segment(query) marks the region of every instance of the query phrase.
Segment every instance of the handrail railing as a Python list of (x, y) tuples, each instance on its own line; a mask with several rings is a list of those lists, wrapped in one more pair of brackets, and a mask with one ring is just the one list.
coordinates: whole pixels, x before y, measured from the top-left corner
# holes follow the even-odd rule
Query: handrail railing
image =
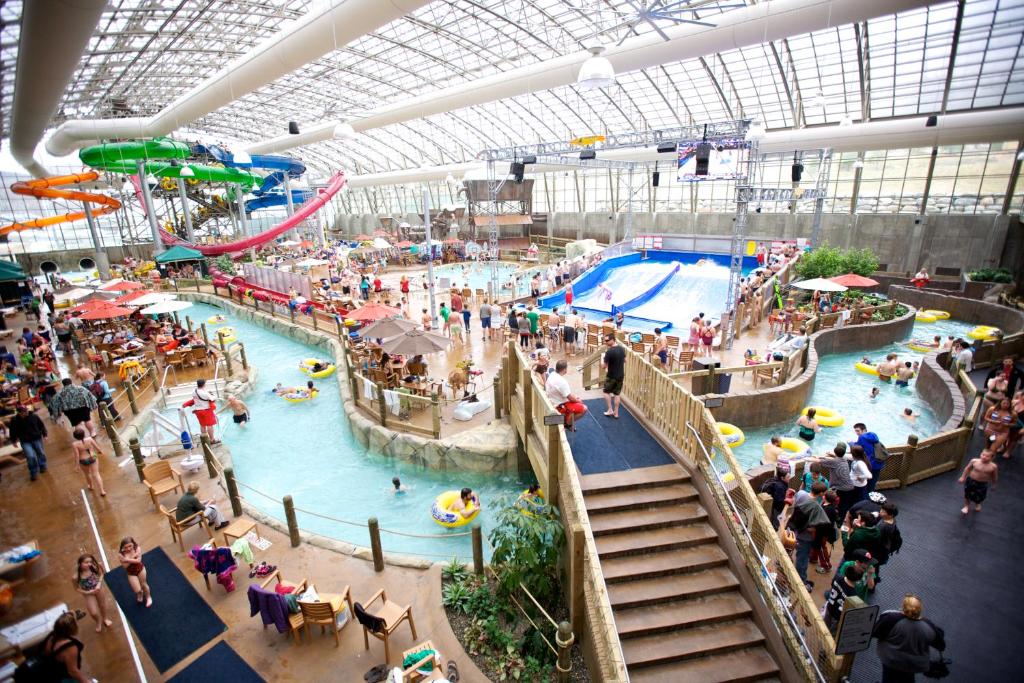
[[(755, 554), (761, 570), (759, 583), (762, 588), (767, 588), (784, 614), (786, 623), (798, 641), (806, 659), (819, 682), (827, 683), (827, 680), (815, 661), (812, 653), (805, 640), (795, 616), (786, 605), (787, 598), (780, 590), (774, 581), (769, 580), (771, 573), (770, 568), (765, 562), (763, 556)], [(740, 527), (750, 547), (757, 547), (748, 525), (743, 521), (744, 516), (734, 501), (722, 477), (715, 467), (711, 456), (701, 439), (699, 433), (688, 420), (686, 426), (693, 435), (706, 461), (705, 469), (714, 475), (716, 499), (724, 499), (729, 510), (722, 510), (723, 514), (733, 527)], [(765, 600), (766, 605), (771, 609), (771, 605)], [(763, 601), (764, 593), (759, 591)]]

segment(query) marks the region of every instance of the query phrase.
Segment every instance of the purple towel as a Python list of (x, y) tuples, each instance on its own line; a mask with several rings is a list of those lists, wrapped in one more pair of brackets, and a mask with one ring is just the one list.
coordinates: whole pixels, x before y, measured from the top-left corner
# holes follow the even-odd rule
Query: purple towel
[(273, 591), (268, 591), (255, 584), (249, 584), (248, 595), (250, 606), (250, 617), (254, 616), (259, 612), (264, 626), (273, 623), (281, 634), (289, 631), (289, 622), (287, 605), (283, 596)]

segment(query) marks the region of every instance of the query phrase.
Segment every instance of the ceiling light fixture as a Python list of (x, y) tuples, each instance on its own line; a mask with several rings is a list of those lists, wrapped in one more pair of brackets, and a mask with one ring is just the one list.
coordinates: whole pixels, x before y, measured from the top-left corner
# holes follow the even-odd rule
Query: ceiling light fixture
[(581, 65), (576, 82), (581, 88), (589, 90), (609, 87), (615, 84), (616, 78), (614, 67), (608, 59), (600, 55), (606, 50), (603, 46), (588, 48), (592, 56)]
[(196, 176), (192, 168), (188, 165), (184, 165), (181, 169), (179, 176), (185, 178), (191, 178)]

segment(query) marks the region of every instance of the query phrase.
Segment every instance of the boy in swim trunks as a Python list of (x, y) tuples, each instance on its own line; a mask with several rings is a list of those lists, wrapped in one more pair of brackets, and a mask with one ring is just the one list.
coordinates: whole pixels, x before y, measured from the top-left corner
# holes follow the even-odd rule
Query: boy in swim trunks
[(661, 328), (655, 328), (655, 352), (659, 359), (663, 368), (667, 367), (668, 359), (668, 344), (667, 339), (664, 335), (663, 337)]
[(908, 361), (903, 364), (905, 365), (897, 370), (896, 376), (897, 378), (895, 384), (898, 387), (905, 387), (909, 386), (909, 381), (914, 375), (913, 364)]
[(978, 458), (974, 458), (968, 463), (959, 479), (960, 483), (964, 484), (964, 499), (965, 503), (960, 513), (965, 516), (969, 513), (970, 504), (973, 503), (976, 512), (980, 512), (982, 502), (986, 499), (990, 483), (992, 488), (996, 486), (998, 479), (998, 466), (993, 461), (994, 454), (991, 450), (985, 449), (980, 454)]
[(247, 422), (250, 420), (249, 412), (246, 404), (237, 397), (233, 395), (229, 395), (227, 400), (229, 406), (232, 410), (233, 414), (233, 423), (243, 426)]

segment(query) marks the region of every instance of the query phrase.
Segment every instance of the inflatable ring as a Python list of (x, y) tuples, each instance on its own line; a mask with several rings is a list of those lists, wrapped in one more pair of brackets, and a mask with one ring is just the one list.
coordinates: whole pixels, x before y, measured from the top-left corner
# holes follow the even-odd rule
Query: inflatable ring
[(741, 445), (745, 442), (745, 434), (741, 429), (732, 424), (723, 422), (716, 423), (718, 433), (722, 436), (725, 443), (731, 448), (737, 447)]
[(921, 322), (928, 323), (932, 323), (936, 322), (938, 318), (930, 314), (926, 311), (918, 311), (916, 315), (916, 321)]
[(994, 340), (1001, 329), (990, 326), (979, 325), (972, 329), (967, 335), (970, 339), (989, 341)]
[(929, 353), (937, 349), (939, 347), (931, 346), (919, 340), (913, 340), (907, 343), (908, 349), (921, 353)]
[(160, 178), (160, 187), (164, 190), (169, 192), (173, 191), (177, 189), (177, 185), (175, 179), (170, 177), (166, 177)]
[(118, 369), (118, 375), (121, 380), (126, 380), (131, 376), (135, 374), (142, 375), (145, 371), (140, 362), (132, 360), (133, 361), (127, 361), (121, 364)]
[(230, 327), (221, 327), (216, 330), (216, 337), (225, 344), (233, 342), (237, 340), (234, 328)]
[(299, 403), (307, 401), (315, 397), (317, 392), (315, 390), (311, 392), (307, 390), (301, 390), (293, 392), (280, 395), (283, 399), (291, 403)]
[(854, 365), (856, 369), (866, 374), (877, 376), (878, 372), (876, 367), (866, 364), (862, 362), (858, 362)]
[(945, 320), (951, 318), (950, 313), (942, 310), (929, 309), (922, 311), (927, 315), (933, 317), (938, 320)]
[(820, 426), (829, 427), (838, 427), (844, 424), (844, 417), (836, 411), (827, 407), (815, 406), (809, 406), (804, 408), (801, 414), (806, 416), (810, 408), (814, 408), (816, 412), (814, 419)]
[(471, 503), (467, 508), (472, 513), (466, 518), (460, 513), (449, 510), (449, 506), (459, 499), (461, 491), (455, 490), (442, 492), (434, 501), (431, 508), (431, 516), (436, 523), (447, 528), (454, 528), (464, 526), (473, 520), (479, 514), (479, 509)]
[[(519, 508), (521, 513), (527, 516), (535, 516), (535, 514), (542, 512), (547, 508), (546, 500), (542, 489), (538, 489), (537, 494), (531, 499), (518, 499), (515, 506)], [(529, 489), (522, 491), (522, 494), (529, 494)]]
[(315, 372), (312, 369), (316, 364), (322, 362), (317, 359), (311, 358), (303, 360), (299, 365), (299, 369), (306, 375), (315, 379), (326, 378), (335, 372), (336, 366), (332, 363), (326, 363), (327, 367), (325, 369)]
[(205, 321), (209, 324), (220, 324), (226, 322), (227, 318), (224, 316), (219, 314), (210, 317)]
[(782, 449), (793, 455), (789, 460), (802, 458), (810, 455), (811, 450), (809, 445), (805, 442), (791, 437), (782, 437), (780, 445)]

